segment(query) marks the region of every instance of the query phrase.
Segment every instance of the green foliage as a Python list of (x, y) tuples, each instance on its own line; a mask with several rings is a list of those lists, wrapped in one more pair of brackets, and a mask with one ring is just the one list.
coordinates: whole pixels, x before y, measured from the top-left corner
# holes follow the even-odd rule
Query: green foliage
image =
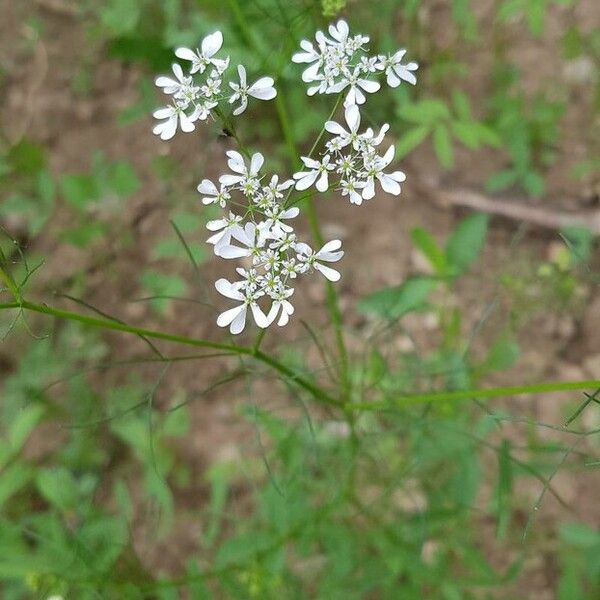
[(535, 36), (540, 36), (543, 32), (544, 28), (545, 16), (549, 7), (553, 4), (557, 4), (561, 6), (570, 6), (574, 0), (504, 0), (498, 10), (497, 16), (500, 21), (505, 22), (511, 21), (518, 17), (522, 16), (525, 18), (529, 31)]
[(396, 145), (396, 154), (398, 158), (404, 156), (416, 148), (426, 139), (431, 136), (436, 157), (442, 166), (447, 169), (453, 168), (454, 163), (453, 138), (472, 150), (477, 149), (484, 145), (495, 147), (499, 145), (499, 139), (495, 132), (483, 123), (473, 118), (470, 104), (466, 95), (455, 89), (452, 95), (452, 106), (446, 104), (443, 100), (431, 98), (399, 105), (397, 111), (398, 116), (409, 124), (409, 129), (401, 136)]
[(504, 65), (497, 68), (495, 79), (496, 91), (490, 100), (490, 122), (499, 135), (511, 161), (510, 167), (495, 174), (487, 181), (487, 189), (493, 193), (514, 186), (521, 186), (530, 196), (539, 197), (544, 193), (545, 187), (543, 177), (540, 170), (550, 166), (555, 160), (555, 147), (558, 136), (558, 122), (564, 111), (564, 103), (557, 101), (550, 101), (540, 94), (528, 100), (518, 86), (518, 77), (515, 70)]
[(345, 8), (346, 4), (346, 0), (321, 0), (322, 8), (322, 13), (324, 17), (334, 17), (341, 11)]
[(164, 313), (169, 305), (169, 300), (182, 296), (185, 292), (187, 288), (185, 281), (181, 277), (174, 275), (167, 275), (156, 271), (146, 270), (140, 276), (140, 282), (149, 295), (146, 299), (150, 302), (151, 306), (159, 313)]
[[(444, 600), (513, 597), (527, 558), (523, 542), (522, 515), (531, 508), (517, 492), (521, 479), (536, 477), (541, 486), (562, 463), (565, 447), (538, 439), (533, 424), (518, 446), (512, 428), (506, 438), (491, 407), (449, 402), (412, 403), (415, 394), (436, 390), (472, 390), (487, 375), (513, 368), (522, 353), (515, 332), (529, 308), (521, 305), (509, 325), (496, 329), (487, 344), (473, 344), (472, 315), (455, 305), (455, 297), (484, 249), (489, 218), (475, 213), (460, 221), (443, 242), (425, 228), (413, 228), (409, 237), (427, 266), (398, 285), (373, 292), (358, 303), (356, 310), (368, 317), (368, 334), (351, 353), (349, 397), (358, 404), (379, 403), (381, 411), (314, 409), (290, 378), (280, 382), (292, 399), (282, 416), (264, 376), (248, 356), (238, 362), (251, 403), (241, 411), (253, 436), (245, 436), (242, 456), (190, 469), (185, 456), (191, 451), (186, 395), (170, 393), (178, 378), (160, 385), (171, 363), (150, 346), (146, 365), (106, 363), (108, 349), (98, 336), (77, 326), (44, 327), (19, 319), (9, 324), (8, 367), (0, 363), (0, 595), (8, 600), (62, 596), (66, 599), (287, 598), (440, 598)], [(471, 66), (458, 57), (481, 50), (491, 36), (480, 34), (470, 0), (454, 0), (448, 6), (460, 40), (441, 49), (421, 0), (369, 2), (278, 0), (240, 2), (165, 0), (80, 2), (90, 41), (100, 41), (109, 58), (155, 72), (169, 69), (174, 45), (191, 45), (216, 28), (223, 30), (234, 65), (240, 61), (275, 75), (283, 102), (278, 108), (296, 116), (290, 126), (294, 140), (303, 145), (320, 130), (331, 98), (308, 99), (288, 61), (299, 40), (345, 9), (350, 21), (372, 35), (372, 45), (393, 51), (404, 38), (418, 49), (423, 84), (414, 92), (401, 85), (393, 99), (404, 132), (395, 146), (399, 158), (429, 141), (442, 168), (454, 168), (457, 142), (473, 154), (487, 146), (507, 153), (507, 166), (487, 183), (491, 192), (518, 186), (534, 197), (544, 193), (543, 171), (553, 163), (559, 139), (558, 125), (566, 101), (549, 100), (547, 95), (525, 96), (510, 66), (492, 72), (493, 95), (477, 108), (465, 92)], [(33, 238), (51, 224), (61, 226), (56, 238), (86, 250), (107, 234), (127, 201), (142, 185), (131, 163), (93, 156), (90, 170), (53, 176), (44, 148), (27, 137), (0, 150), (0, 218), (14, 219)], [(178, 185), (178, 157), (158, 156), (152, 164), (172, 220), (172, 230), (148, 241), (149, 257), (158, 264), (133, 276), (144, 298), (162, 316), (188, 291), (182, 268), (189, 272), (206, 259), (203, 227), (211, 209), (199, 213)], [(529, 302), (538, 311), (564, 306), (576, 296), (578, 281), (572, 270), (587, 265), (595, 242), (588, 230), (568, 228), (561, 232), (566, 246), (526, 276), (503, 275), (500, 284), (513, 301)], [(575, 523), (527, 543), (527, 550), (556, 556), (559, 600), (597, 598), (600, 572), (598, 531)], [(503, 0), (496, 17), (501, 23), (524, 17), (532, 34), (541, 35), (548, 6), (569, 0)], [(339, 381), (322, 370), (311, 374), (302, 345), (283, 343), (277, 354), (286, 367), (337, 394)], [(121, 110), (117, 121), (122, 128), (149, 114), (157, 101), (149, 74), (138, 83), (138, 102)], [(568, 27), (561, 42), (564, 57), (597, 56), (598, 36)], [(253, 119), (244, 135), (271, 144), (283, 163), (285, 153), (280, 128), (272, 117)], [(196, 536), (169, 571), (154, 568), (158, 541), (170, 549), (179, 542), (181, 520)], [(92, 64), (84, 62), (70, 84), (78, 95), (90, 92)], [(369, 125), (387, 119), (391, 108), (376, 98), (364, 116)], [(432, 316), (437, 328), (419, 331), (417, 337), (430, 337), (425, 353), (411, 336), (411, 320), (418, 330)], [(594, 173), (595, 158), (587, 158), (573, 169), (580, 178)], [(336, 368), (336, 358), (326, 343), (318, 352)], [(493, 34), (497, 59), (504, 60), (507, 51)], [(241, 386), (218, 398), (239, 400)], [(85, 277), (74, 275), (75, 285), (85, 289)], [(511, 558), (500, 570), (496, 554)], [(586, 463), (573, 455), (577, 469)], [(323, 333), (311, 331), (318, 344)], [(262, 380), (254, 389), (252, 375)]]

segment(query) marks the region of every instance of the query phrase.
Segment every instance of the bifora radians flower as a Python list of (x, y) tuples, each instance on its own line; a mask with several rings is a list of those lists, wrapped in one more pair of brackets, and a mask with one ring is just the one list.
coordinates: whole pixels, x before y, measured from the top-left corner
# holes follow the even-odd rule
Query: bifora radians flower
[[(342, 94), (344, 98), (343, 123), (327, 119), (322, 128), (330, 135), (318, 157), (302, 156), (303, 169), (286, 180), (275, 173), (269, 177), (263, 174), (264, 158), (261, 153), (250, 154), (244, 149), (226, 151), (228, 170), (215, 181), (204, 178), (197, 187), (204, 205), (215, 204), (223, 210), (223, 216), (208, 222), (207, 227), (211, 234), (207, 241), (219, 258), (241, 261), (233, 281), (222, 277), (215, 282), (216, 291), (234, 303), (217, 317), (217, 324), (235, 334), (242, 332), (250, 315), (258, 327), (265, 328), (272, 324), (286, 325), (294, 311), (292, 300), (296, 282), (316, 270), (330, 282), (338, 282), (341, 274), (332, 266), (344, 256), (341, 240), (330, 240), (317, 250), (297, 238), (293, 222), (300, 212), (294, 195), (314, 187), (320, 193), (337, 191), (358, 206), (374, 197), (378, 186), (386, 193), (398, 195), (406, 177), (402, 171), (388, 169), (394, 158), (394, 145), (379, 151), (390, 125), (361, 128), (360, 105), (382, 88), (376, 77), (384, 75), (389, 86), (396, 87), (402, 81), (415, 84), (416, 63), (402, 63), (406, 50), (400, 50), (392, 55), (368, 55), (366, 48), (369, 38), (361, 34), (351, 35), (347, 23), (341, 20), (328, 28), (329, 37), (318, 30), (315, 45), (305, 40), (301, 42), (302, 51), (292, 57), (293, 62), (309, 64), (301, 78), (310, 85), (308, 93)], [(156, 111), (153, 115), (160, 120), (153, 132), (166, 141), (174, 136), (178, 127), (185, 132), (194, 131), (196, 122), (216, 116), (223, 119), (221, 103), (236, 117), (246, 110), (249, 98), (271, 101), (277, 94), (272, 76), (262, 76), (249, 85), (245, 66), (237, 65), (237, 77), (224, 86), (223, 79), (229, 67), (229, 57), (218, 57), (223, 43), (222, 34), (217, 31), (204, 38), (198, 49), (178, 48), (175, 55), (188, 64), (187, 74), (177, 62), (172, 66), (173, 76), (159, 76), (155, 84), (172, 97), (172, 104)]]

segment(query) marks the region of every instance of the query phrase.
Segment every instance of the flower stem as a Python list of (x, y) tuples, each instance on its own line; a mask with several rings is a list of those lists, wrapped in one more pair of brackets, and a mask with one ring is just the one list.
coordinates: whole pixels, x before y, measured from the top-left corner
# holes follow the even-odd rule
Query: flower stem
[(341, 407), (343, 403), (330, 395), (324, 390), (274, 358), (260, 351), (258, 347), (248, 347), (214, 342), (207, 340), (192, 338), (185, 336), (136, 327), (117, 321), (101, 319), (78, 313), (31, 302), (22, 299), (20, 302), (0, 303), (0, 310), (17, 309), (40, 313), (57, 318), (79, 322), (87, 326), (130, 333), (140, 336), (197, 347), (209, 348), (226, 352), (233, 355), (247, 355), (269, 366), (307, 391), (317, 400), (328, 405)]
[(359, 411), (376, 411), (423, 403), (448, 402), (466, 400), (475, 398), (486, 399), (520, 395), (572, 391), (600, 388), (600, 380), (583, 380), (581, 381), (564, 381), (512, 386), (465, 390), (430, 392), (422, 394), (409, 394), (395, 399), (368, 402), (352, 403), (346, 405), (347, 408)]
[[(345, 401), (349, 401), (350, 393), (350, 383), (348, 363), (348, 357), (343, 330), (343, 322), (337, 292), (331, 281), (326, 280), (326, 300), (331, 321), (334, 329), (339, 363), (339, 371), (342, 390), (342, 396)], [(291, 164), (296, 169), (301, 167), (299, 150), (292, 132), (286, 106), (280, 89), (275, 99), (276, 109), (282, 132), (284, 136)], [(314, 243), (320, 247), (325, 242), (320, 228), (316, 211), (312, 197), (308, 196), (305, 201), (307, 219)], [(324, 132), (322, 128), (312, 147), (309, 156), (313, 154), (317, 147)], [(339, 95), (328, 119), (332, 118), (338, 107), (342, 96)]]

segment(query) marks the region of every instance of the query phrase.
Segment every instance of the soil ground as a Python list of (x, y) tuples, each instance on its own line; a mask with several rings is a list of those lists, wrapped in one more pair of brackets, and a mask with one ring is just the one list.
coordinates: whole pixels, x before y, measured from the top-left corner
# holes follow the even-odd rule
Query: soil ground
[[(183, 262), (156, 262), (150, 254), (156, 240), (169, 235), (170, 191), (157, 178), (151, 165), (158, 154), (174, 159), (182, 176), (176, 190), (188, 190), (190, 212), (201, 208), (191, 193), (200, 178), (218, 176), (226, 143), (200, 129), (192, 136), (180, 136), (167, 145), (152, 137), (150, 117), (121, 129), (115, 125), (120, 111), (137, 101), (137, 82), (148, 73), (104, 58), (102, 47), (88, 44), (84, 26), (69, 14), (53, 9), (54, 3), (0, 1), (0, 64), (4, 73), (0, 95), (0, 123), (10, 140), (24, 135), (46, 147), (51, 169), (55, 175), (89, 169), (91, 151), (99, 149), (110, 159), (131, 160), (144, 186), (116, 215), (115, 232), (94, 256), (58, 242), (57, 233), (65, 223), (60, 208), (42, 235), (31, 242), (29, 251), (49, 257), (36, 283), (39, 295), (66, 286), (75, 273), (87, 271), (85, 298), (94, 305), (129, 322), (210, 339), (223, 339), (214, 322), (214, 311), (195, 304), (173, 303), (165, 317), (157, 317), (147, 304), (131, 301), (143, 295), (137, 281), (140, 270), (150, 264), (184, 276), (194, 290), (192, 272)], [(373, 290), (398, 283), (424, 266), (408, 242), (410, 229), (421, 225), (443, 240), (462, 213), (440, 208), (424, 194), (422, 184), (480, 189), (484, 180), (504, 160), (496, 153), (459, 151), (457, 166), (450, 174), (440, 172), (429, 147), (421, 148), (402, 164), (409, 177), (400, 199), (382, 195), (360, 209), (336, 198), (318, 205), (326, 237), (341, 237), (346, 251), (339, 290), (351, 351), (358, 352), (370, 324), (354, 310), (357, 300)], [(523, 68), (525, 87), (536, 90), (548, 79), (574, 91), (563, 122), (558, 160), (548, 175), (548, 193), (540, 202), (549, 206), (571, 209), (593, 206), (598, 199), (597, 181), (573, 182), (568, 169), (584, 156), (590, 139), (591, 92), (588, 80), (578, 80), (569, 70), (557, 74), (560, 35), (571, 20), (585, 29), (600, 21), (600, 4), (587, 0), (570, 10), (552, 8), (543, 39), (532, 39), (519, 24), (510, 29), (511, 58)], [(514, 368), (488, 381), (492, 384), (600, 377), (600, 296), (598, 288), (581, 280), (579, 300), (565, 310), (553, 310), (551, 297), (535, 298), (540, 306), (517, 331), (523, 356)], [(201, 392), (223, 373), (224, 363), (217, 361), (173, 365), (162, 382), (155, 401), (162, 406), (182, 387), (194, 401), (189, 406), (193, 427), (179, 449), (199, 482), (208, 463), (258, 449), (253, 432), (241, 422), (236, 408), (248, 400), (243, 385), (235, 383), (205, 395)], [(556, 252), (557, 235), (495, 218), (485, 252), (450, 300), (465, 313), (464, 332), (473, 331), (491, 303), (497, 306), (473, 339), (473, 351), (480, 354), (506, 323), (514, 302), (498, 282), (501, 273), (519, 276)], [(547, 494), (537, 514), (538, 526), (552, 533), (561, 521), (578, 519), (600, 527), (600, 509), (597, 502), (600, 475), (590, 469), (582, 474), (562, 469), (552, 481), (557, 492), (572, 509), (568, 512)], [(195, 491), (179, 498), (174, 535), (178, 543), (151, 544), (152, 536), (141, 526), (136, 534), (143, 561), (160, 569), (176, 570), (197, 538), (190, 516), (206, 492), (200, 483)], [(265, 345), (270, 348), (293, 341), (302, 349), (311, 346), (300, 319), (326, 330), (323, 289), (318, 281), (299, 288), (295, 323), (266, 337)], [(573, 407), (573, 395), (510, 399), (495, 403), (493, 408), (556, 425), (562, 424), (566, 406)], [(523, 578), (530, 599), (553, 598), (554, 566), (551, 555), (530, 557)], [(256, 376), (251, 395), (272, 408), (285, 408), (285, 393), (275, 381)], [(431, 318), (411, 317), (405, 325), (422, 351), (428, 350), (439, 329)], [(477, 82), (485, 79), (490, 56), (469, 56), (471, 91), (475, 106), (485, 91)], [(145, 348), (138, 339), (109, 334), (106, 338), (118, 359), (139, 355)], [(429, 16), (444, 40), (448, 11), (445, 2), (432, 3)], [(85, 64), (93, 86), (86, 95), (74, 94), (71, 84)], [(524, 511), (536, 501), (542, 486), (529, 483), (521, 489)], [(27, 44), (31, 16), (43, 22), (41, 41)], [(202, 268), (209, 283), (223, 266), (211, 259)], [(528, 433), (516, 423), (503, 429), (518, 441)], [(483, 24), (489, 17), (490, 2), (477, 2), (478, 17)], [(114, 250), (123, 231), (130, 233), (133, 244)], [(156, 368), (146, 368), (139, 373), (156, 378)], [(598, 271), (600, 257), (596, 251), (591, 267)], [(586, 413), (589, 424), (599, 417)], [(408, 338), (395, 340), (400, 347)]]

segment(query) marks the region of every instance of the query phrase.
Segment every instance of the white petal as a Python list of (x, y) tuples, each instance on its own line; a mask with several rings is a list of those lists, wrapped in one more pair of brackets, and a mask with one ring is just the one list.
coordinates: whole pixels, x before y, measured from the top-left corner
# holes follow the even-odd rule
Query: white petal
[(367, 182), (367, 183), (362, 192), (362, 195), (363, 199), (368, 199), (366, 200), (373, 198), (375, 194), (375, 189), (374, 178), (370, 176)]
[[(232, 115), (237, 116), (241, 114), (246, 110), (248, 103), (247, 97), (244, 95), (241, 99), (240, 104), (238, 107), (234, 109)], [(230, 103), (235, 102), (236, 98), (234, 97), (237, 95), (233, 94), (235, 95), (230, 98)]]
[(172, 68), (173, 72), (179, 81), (182, 82), (184, 77), (183, 71), (180, 65), (176, 63), (175, 62), (172, 66)]
[(224, 185), (226, 186), (230, 186), (235, 185), (241, 181), (243, 177), (241, 176), (229, 174), (224, 174), (219, 177), (219, 182)]
[(215, 287), (219, 293), (228, 298), (236, 300), (243, 300), (244, 298), (243, 294), (237, 289), (234, 284), (223, 278), (221, 278), (215, 282)]
[(176, 49), (175, 54), (178, 58), (185, 60), (192, 61), (196, 61), (198, 57), (195, 52), (190, 49), (186, 47), (180, 47)]
[(205, 37), (202, 41), (201, 45), (201, 49), (202, 53), (205, 57), (210, 58), (219, 51), (223, 43), (223, 37), (221, 31), (215, 31), (215, 32)]
[(300, 209), (297, 207), (291, 207), (281, 213), (280, 218), (285, 219), (289, 219), (294, 218), (299, 215)]
[(245, 312), (245, 304), (241, 304), (220, 314), (217, 319), (217, 325), (220, 327), (226, 327), (232, 323), (241, 312)]
[(154, 132), (160, 135), (161, 139), (165, 141), (171, 139), (175, 135), (177, 128), (177, 117), (178, 116), (174, 115), (162, 124), (155, 127)]
[(339, 272), (329, 267), (320, 264), (315, 262), (314, 264), (314, 268), (322, 273), (329, 281), (336, 282), (342, 277)]
[(316, 62), (303, 71), (302, 76), (302, 80), (307, 83), (317, 80), (319, 68), (320, 66), (318, 62)]
[(325, 244), (317, 254), (317, 256), (320, 256), (322, 252), (331, 252), (339, 250), (341, 248), (342, 244), (341, 240), (337, 239), (329, 241)]
[(179, 113), (180, 127), (183, 132), (188, 133), (194, 131), (195, 127), (194, 123), (188, 117), (183, 111)]
[(250, 252), (248, 248), (240, 248), (240, 247), (229, 244), (218, 248), (219, 249), (215, 249), (215, 254), (222, 258), (229, 259), (233, 259), (238, 258), (245, 257), (249, 256)]
[(171, 117), (174, 113), (174, 109), (171, 107), (163, 107), (165, 108), (160, 108), (154, 111), (153, 116), (154, 118), (162, 120), (163, 119), (167, 119)]
[(345, 118), (348, 125), (353, 132), (357, 131), (360, 125), (360, 112), (359, 107), (353, 104), (347, 107), (345, 111)]
[(324, 126), (326, 130), (330, 133), (334, 135), (347, 135), (348, 133), (341, 125), (336, 122), (332, 121), (327, 121)]
[(206, 224), (206, 228), (210, 231), (217, 231), (223, 229), (227, 224), (226, 220), (224, 219), (218, 219), (216, 220), (212, 220), (207, 222)]
[(236, 317), (231, 324), (230, 328), (230, 332), (235, 335), (236, 335), (242, 332), (245, 326), (246, 320), (247, 306), (248, 305), (244, 304), (240, 313)]
[(250, 170), (250, 175), (257, 175), (259, 171), (264, 163), (264, 157), (261, 153), (257, 152), (258, 153), (253, 154), (251, 159)]
[(381, 183), (383, 189), (386, 192), (393, 195), (399, 195), (401, 191), (400, 184), (389, 176), (383, 173), (378, 173), (377, 177)]
[(389, 165), (393, 159), (395, 154), (395, 150), (394, 145), (391, 145), (388, 149), (383, 157), (383, 161), (384, 165), (385, 166)]
[(395, 74), (401, 79), (413, 85), (415, 85), (417, 81), (415, 75), (405, 67), (402, 65), (398, 65), (394, 67)]
[[(270, 100), (276, 97), (277, 93), (275, 89), (272, 84), (269, 86), (254, 87), (258, 84), (254, 84), (248, 91), (249, 95), (257, 99), (264, 100)], [(262, 78), (265, 79), (270, 79), (272, 82), (272, 78)]]
[(170, 77), (166, 76), (160, 76), (155, 79), (155, 84), (157, 87), (161, 87), (165, 88), (170, 87), (179, 86), (179, 82), (176, 81)]
[(245, 67), (243, 65), (239, 64), (237, 68), (240, 81), (242, 87), (245, 87), (246, 85), (247, 80)]
[(369, 93), (374, 93), (378, 91), (381, 87), (379, 82), (371, 80), (361, 79), (357, 83), (362, 89)]
[(265, 328), (269, 326), (270, 322), (267, 317), (256, 303), (251, 303), (251, 308), (254, 319), (257, 325), (261, 328)]
[(302, 156), (301, 159), (306, 167), (307, 167), (311, 169), (315, 169), (319, 167), (319, 163), (317, 160), (307, 157)]
[(246, 170), (244, 159), (242, 155), (238, 152), (234, 150), (230, 150), (225, 154), (229, 157), (228, 164), (229, 168), (233, 171), (240, 174), (245, 174)]
[(211, 181), (207, 179), (203, 179), (197, 187), (198, 192), (205, 195), (211, 195), (216, 196), (219, 192), (219, 191), (215, 184)]
[(389, 68), (386, 70), (387, 82), (388, 86), (392, 87), (393, 88), (397, 87), (400, 85), (401, 81), (397, 76), (393, 68)]
[(327, 190), (329, 186), (328, 177), (328, 173), (327, 171), (323, 171), (317, 181), (316, 185), (316, 189), (321, 192), (324, 193), (322, 192), (328, 191)]
[(311, 187), (317, 178), (319, 172), (315, 171), (309, 171), (311, 172), (299, 173), (294, 174), (294, 178), (298, 180), (296, 184), (296, 190), (303, 191)]

